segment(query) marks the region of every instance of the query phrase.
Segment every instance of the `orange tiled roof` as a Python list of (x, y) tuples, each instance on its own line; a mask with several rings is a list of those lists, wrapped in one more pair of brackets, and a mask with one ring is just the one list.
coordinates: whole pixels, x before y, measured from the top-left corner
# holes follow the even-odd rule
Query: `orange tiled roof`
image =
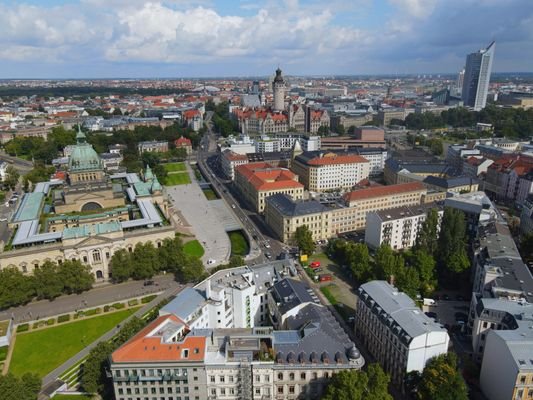
[(348, 202), (371, 198), (378, 197), (383, 197), (389, 195), (404, 193), (415, 191), (424, 190), (425, 186), (419, 182), (410, 182), (406, 183), (385, 186), (375, 187), (353, 191), (345, 194), (343, 199)]
[(187, 110), (183, 112), (183, 117), (188, 120), (189, 119), (193, 118), (197, 116), (199, 116), (200, 113), (199, 110), (193, 109), (195, 110)]
[(177, 147), (180, 146), (190, 146), (192, 145), (191, 140), (182, 136), (181, 137), (175, 140), (175, 144)]
[(294, 188), (296, 189), (303, 188), (303, 184), (297, 181), (296, 180), (297, 175), (286, 169), (272, 167), (269, 163), (260, 162), (258, 163), (252, 163), (239, 166), (235, 169), (237, 173), (243, 175), (250, 184), (258, 191), (267, 191), (281, 189), (287, 189)]
[(318, 156), (311, 159), (306, 163), (309, 165), (315, 166), (332, 165), (341, 164), (364, 163), (368, 163), (369, 161), (363, 157), (358, 155), (353, 154), (349, 155), (338, 155), (334, 153), (325, 153), (322, 157)]
[[(143, 329), (111, 355), (113, 362), (129, 362), (152, 361), (203, 361), (205, 354), (206, 338), (201, 336), (186, 336), (181, 342), (163, 343), (162, 333), (157, 331), (157, 328), (164, 325), (169, 320), (176, 323), (183, 323), (180, 319), (173, 315), (165, 315), (158, 318)], [(188, 349), (188, 356), (184, 357), (183, 350)]]

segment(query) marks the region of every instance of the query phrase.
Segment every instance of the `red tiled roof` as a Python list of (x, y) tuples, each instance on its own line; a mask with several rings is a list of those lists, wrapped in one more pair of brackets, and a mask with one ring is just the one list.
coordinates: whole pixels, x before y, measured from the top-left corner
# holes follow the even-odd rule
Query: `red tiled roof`
[(312, 159), (307, 162), (308, 165), (316, 166), (329, 165), (343, 164), (362, 163), (368, 163), (369, 161), (363, 157), (358, 155), (338, 155), (334, 153), (325, 153), (322, 157), (318, 156)]
[(343, 199), (348, 202), (371, 198), (378, 197), (383, 197), (389, 195), (404, 193), (423, 190), (426, 188), (422, 183), (418, 182), (410, 182), (406, 183), (375, 187), (353, 191), (345, 194)]
[(257, 163), (252, 163), (238, 166), (235, 170), (238, 174), (243, 175), (250, 184), (258, 191), (267, 191), (281, 189), (287, 189), (294, 188), (296, 189), (303, 188), (303, 184), (296, 181), (296, 175), (287, 169), (281, 168), (273, 168), (270, 164), (262, 162)]
[(248, 158), (247, 156), (243, 154), (239, 154), (232, 151), (228, 149), (227, 151), (224, 151), (224, 157), (230, 161), (244, 160), (248, 160)]
[(200, 115), (200, 114), (199, 110), (193, 109), (195, 110), (187, 110), (183, 112), (183, 118), (188, 120)]
[(466, 162), (471, 165), (473, 166), (477, 166), (481, 164), (483, 160), (482, 158), (477, 158), (472, 156), (468, 158), (467, 158)]
[[(143, 329), (127, 342), (112, 354), (112, 361), (117, 362), (161, 361), (203, 361), (205, 354), (206, 338), (201, 336), (186, 336), (181, 342), (173, 342), (167, 343), (163, 342), (161, 332), (154, 332), (157, 328), (169, 320), (178, 323), (184, 324), (180, 319), (173, 315), (165, 315), (158, 318)], [(188, 356), (184, 357), (183, 350), (188, 349)]]
[(175, 144), (177, 147), (180, 146), (190, 146), (192, 145), (191, 140), (182, 136), (181, 137), (175, 140)]

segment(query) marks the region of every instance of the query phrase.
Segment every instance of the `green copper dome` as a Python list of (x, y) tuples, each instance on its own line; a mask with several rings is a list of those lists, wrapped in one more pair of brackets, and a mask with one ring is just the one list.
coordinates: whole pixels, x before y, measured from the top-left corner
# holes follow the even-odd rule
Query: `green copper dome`
[(98, 154), (89, 143), (86, 143), (86, 136), (79, 128), (76, 136), (77, 144), (74, 148), (69, 159), (68, 167), (70, 172), (92, 171), (103, 170), (103, 163)]

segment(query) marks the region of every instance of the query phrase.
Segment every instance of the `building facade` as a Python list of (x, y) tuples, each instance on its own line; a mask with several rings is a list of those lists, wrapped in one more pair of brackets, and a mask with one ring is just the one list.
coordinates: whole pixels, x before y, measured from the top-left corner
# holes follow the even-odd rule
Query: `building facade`
[(411, 298), (385, 281), (371, 281), (360, 286), (357, 291), (355, 326), (356, 334), (362, 341), (368, 350), (391, 376), (391, 382), (402, 386), (406, 374), (412, 371), (422, 372), (428, 360), (438, 355), (447, 353), (449, 345), (449, 337), (446, 329), (424, 314), (415, 304)]
[(369, 177), (370, 163), (364, 158), (355, 154), (347, 154), (328, 152), (305, 152), (295, 157), (291, 165), (291, 169), (300, 177), (301, 181), (308, 190), (316, 192), (351, 189), (359, 182)]
[(265, 201), (268, 197), (278, 193), (288, 194), (295, 199), (303, 199), (304, 185), (297, 181), (299, 177), (286, 168), (273, 167), (267, 163), (261, 162), (241, 165), (235, 168), (235, 187), (255, 212), (262, 213), (265, 207)]

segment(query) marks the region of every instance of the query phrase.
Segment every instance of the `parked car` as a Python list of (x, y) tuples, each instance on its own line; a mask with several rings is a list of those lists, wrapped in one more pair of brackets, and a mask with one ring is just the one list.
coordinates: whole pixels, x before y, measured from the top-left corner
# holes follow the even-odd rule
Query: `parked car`
[(319, 281), (321, 282), (332, 281), (333, 279), (332, 275), (328, 274), (323, 274), (319, 275)]
[(144, 286), (150, 286), (154, 285), (154, 281), (152, 280), (147, 280), (145, 281), (144, 282)]
[(468, 315), (464, 313), (460, 312), (456, 312), (455, 314), (455, 318), (458, 323), (466, 323), (468, 319)]
[(322, 264), (318, 261), (315, 261), (311, 262), (309, 266), (310, 266), (311, 269), (316, 269), (320, 267), (321, 265)]

